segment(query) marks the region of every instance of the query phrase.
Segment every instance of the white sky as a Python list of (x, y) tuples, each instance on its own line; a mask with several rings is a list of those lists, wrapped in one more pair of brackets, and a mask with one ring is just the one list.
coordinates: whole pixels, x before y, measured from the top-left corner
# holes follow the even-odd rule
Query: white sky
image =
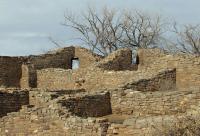
[(0, 0), (0, 55), (19, 55), (38, 54), (56, 47), (49, 41), (48, 37), (50, 36), (59, 41), (63, 41), (67, 45), (76, 44), (76, 41), (68, 40), (76, 36), (75, 34), (67, 29), (60, 24), (65, 20), (63, 16), (67, 9), (76, 13), (83, 11), (89, 6), (93, 6), (97, 8), (100, 8), (105, 6), (110, 7), (117, 9), (134, 9), (141, 10), (146, 12), (155, 14), (159, 14), (173, 21), (174, 20), (181, 24), (195, 24), (200, 23), (200, 0), (135, 0)]

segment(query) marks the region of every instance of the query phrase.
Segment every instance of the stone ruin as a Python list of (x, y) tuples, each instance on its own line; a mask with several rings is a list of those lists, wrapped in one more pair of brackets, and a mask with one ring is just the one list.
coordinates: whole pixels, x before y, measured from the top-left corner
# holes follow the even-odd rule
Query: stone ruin
[[(88, 50), (80, 47), (67, 47), (58, 50), (49, 52), (46, 54), (36, 56), (14, 57), (0, 56), (0, 135), (5, 136), (17, 136), (21, 135), (36, 136), (109, 136), (117, 135), (122, 136), (150, 136), (167, 125), (171, 125), (185, 116), (199, 116), (200, 106), (200, 57), (190, 55), (176, 54), (171, 54), (158, 49), (138, 49), (136, 64), (132, 64), (132, 52), (128, 49), (121, 49), (105, 57), (92, 53)], [(73, 69), (73, 65), (76, 65), (76, 69)], [(75, 59), (77, 64), (73, 64)]]

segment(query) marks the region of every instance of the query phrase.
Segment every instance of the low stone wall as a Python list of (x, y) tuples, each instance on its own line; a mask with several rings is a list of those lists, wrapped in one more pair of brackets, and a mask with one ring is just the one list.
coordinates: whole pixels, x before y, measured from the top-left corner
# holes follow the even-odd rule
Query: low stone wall
[[(101, 136), (105, 136), (107, 131), (108, 125), (109, 124), (106, 119), (90, 118), (84, 118), (73, 116), (69, 113), (67, 108), (60, 103), (65, 97), (70, 96), (66, 94), (72, 94), (66, 90), (64, 95), (62, 94), (58, 97), (54, 99), (54, 95), (59, 92), (46, 92), (31, 90), (31, 96), (37, 97), (36, 100), (41, 98), (40, 102), (44, 104), (37, 104), (34, 106), (23, 106), (21, 110), (18, 112), (9, 113), (8, 116), (4, 116), (3, 118), (0, 118), (0, 135), (40, 135), (59, 135), (63, 136), (80, 135), (88, 135)], [(100, 94), (99, 98), (100, 97), (108, 97), (110, 94)], [(24, 129), (24, 127), (25, 126), (28, 128)], [(95, 94), (94, 97), (98, 97)], [(105, 101), (101, 101), (102, 104)], [(98, 105), (99, 107), (102, 105)]]
[(134, 91), (129, 89), (124, 91), (122, 90), (111, 91), (111, 100), (112, 110), (114, 114), (118, 114), (131, 115), (137, 116), (156, 115), (167, 115), (174, 114), (183, 113), (188, 109), (198, 104), (200, 100), (200, 92), (199, 90), (193, 91), (188, 91), (190, 90), (184, 91), (165, 91), (159, 92), (161, 91), (155, 92), (144, 92)]
[(174, 70), (167, 70), (163, 72), (160, 73), (154, 77), (150, 79), (140, 79), (139, 81), (131, 83), (127, 83), (129, 84), (123, 86), (122, 88), (127, 89), (131, 89), (139, 91), (160, 91), (171, 90), (175, 90), (176, 88), (176, 69), (172, 69)]
[(76, 97), (70, 97), (65, 100), (60, 100), (59, 103), (61, 103), (63, 107), (64, 107), (73, 115), (75, 115), (81, 117), (99, 117), (107, 115), (112, 113), (110, 99), (110, 94), (108, 93), (100, 93), (102, 94), (84, 95), (82, 96), (76, 95)]
[[(125, 120), (123, 124), (112, 124), (108, 127), (107, 134), (109, 136), (113, 136), (117, 135), (122, 136), (159, 136), (163, 134), (164, 130), (166, 130), (173, 127), (174, 124), (179, 122), (184, 119), (187, 118), (187, 115), (176, 115), (178, 116), (170, 115), (165, 115), (163, 116), (153, 116), (137, 118), (130, 118), (126, 120)], [(193, 115), (192, 116), (188, 116), (188, 117), (192, 117)]]
[(42, 70), (38, 70), (37, 73), (37, 82), (38, 88), (59, 89), (76, 89), (85, 88), (86, 90), (90, 90), (113, 89), (121, 87), (124, 88), (133, 88), (145, 91), (151, 91), (166, 90), (173, 89), (177, 86), (175, 85), (176, 81), (176, 70), (174, 69), (168, 69), (160, 71), (159, 70), (155, 72), (151, 72), (143, 70), (133, 71), (103, 71), (100, 69), (82, 69), (78, 71), (59, 69), (44, 69)]
[(7, 90), (5, 91), (0, 91), (0, 117), (7, 115), (7, 113), (14, 112), (16, 112), (20, 110), (22, 105), (28, 105), (29, 103), (29, 92), (27, 91), (16, 90), (8, 92), (10, 91)]
[(13, 112), (8, 114), (8, 116), (3, 116), (5, 117), (0, 118), (0, 135), (4, 136), (9, 135), (35, 135), (39, 136), (46, 135), (56, 135), (60, 134), (61, 135), (65, 135), (66, 132), (63, 129), (64, 123), (60, 120), (59, 119), (59, 111), (56, 107), (56, 104), (55, 107), (41, 107), (23, 106), (22, 109), (18, 112)]
[(90, 118), (85, 119), (78, 117), (70, 117), (65, 120), (65, 128), (67, 131), (67, 135), (72, 136), (78, 136), (82, 135), (89, 136), (106, 136), (108, 127), (109, 125), (108, 121), (106, 119)]
[(200, 57), (189, 57), (191, 58), (186, 58), (182, 61), (179, 61), (179, 64), (177, 70), (177, 80), (176, 85), (177, 83), (177, 88), (181, 90), (196, 89), (200, 89)]
[(35, 89), (31, 89), (29, 92), (29, 104), (38, 107), (42, 106), (49, 102), (62, 96), (68, 95), (73, 96), (74, 96), (78, 93), (83, 93), (86, 91), (82, 89), (72, 90), (51, 90)]
[[(109, 122), (106, 116), (93, 118), (83, 113), (87, 113), (92, 114), (91, 116), (103, 113), (109, 109), (107, 105), (110, 98), (109, 93), (104, 92), (94, 93), (86, 92), (79, 90), (55, 90), (53, 91), (32, 89), (30, 92), (30, 97), (34, 96), (29, 104), (32, 104), (36, 106), (27, 105), (29, 106), (24, 106), (17, 112), (8, 113), (7, 116), (0, 118), (0, 135), (47, 135), (76, 136), (83, 135), (90, 136), (112, 136), (116, 135), (129, 136), (133, 136), (154, 135), (154, 132), (166, 127), (167, 125), (172, 126), (172, 125), (188, 115), (192, 115), (196, 116), (199, 115), (200, 107), (199, 109), (200, 94), (200, 90), (192, 91), (183, 91), (159, 92), (161, 91), (153, 92), (141, 92), (130, 90), (110, 90), (111, 94), (111, 101), (114, 114), (123, 114), (128, 116), (120, 123)], [(71, 105), (75, 105), (77, 107), (69, 109)], [(79, 116), (76, 112), (86, 116), (83, 117)], [(83, 114), (79, 112), (81, 108)], [(25, 125), (27, 129), (23, 129)], [(65, 106), (67, 102), (69, 105)]]

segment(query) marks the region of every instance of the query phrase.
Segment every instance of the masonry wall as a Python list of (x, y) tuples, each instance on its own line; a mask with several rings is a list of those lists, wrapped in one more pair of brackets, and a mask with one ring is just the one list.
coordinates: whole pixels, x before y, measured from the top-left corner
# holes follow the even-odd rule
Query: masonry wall
[(0, 88), (1, 86), (4, 87), (20, 87), (20, 80), (22, 71), (21, 70), (21, 66), (23, 59), (24, 58), (16, 57), (5, 57), (1, 56), (0, 59)]
[(97, 55), (84, 48), (79, 47), (75, 47), (71, 46), (72, 47), (67, 47), (63, 48), (53, 51), (48, 52), (45, 54), (37, 56), (29, 56), (29, 62), (34, 65), (37, 70), (49, 68), (56, 68), (71, 69), (72, 67), (71, 60), (74, 58), (78, 58), (80, 62), (80, 68), (84, 68), (89, 66), (91, 64), (98, 61), (103, 57), (98, 55)]
[(86, 95), (81, 97), (77, 95), (76, 97), (69, 98), (65, 100), (60, 100), (59, 103), (61, 103), (63, 107), (66, 107), (71, 114), (72, 112), (72, 115), (76, 115), (77, 116), (86, 118), (87, 117), (99, 117), (111, 114), (112, 113), (110, 101), (110, 94), (108, 93), (101, 93), (103, 94), (90, 95)]
[(106, 136), (107, 132), (107, 131), (109, 124), (106, 119), (101, 119), (89, 118), (85, 119), (77, 117), (71, 117), (67, 119), (66, 120), (65, 127), (68, 131), (67, 130), (67, 135), (72, 136), (72, 135), (75, 136), (83, 135), (90, 136), (90, 135), (93, 136)]
[(38, 88), (59, 89), (78, 89), (84, 88), (87, 90), (97, 90), (102, 89), (100, 90), (107, 89), (123, 88), (127, 89), (131, 88), (136, 90), (145, 91), (153, 91), (172, 90), (176, 88), (176, 70), (174, 69), (170, 69), (162, 71), (151, 72), (147, 71), (116, 71), (118, 72), (112, 71), (103, 71), (99, 69), (82, 69), (78, 71), (67, 70), (57, 69), (45, 69), (43, 70), (39, 70), (37, 73)]
[[(0, 118), (0, 135), (39, 135), (37, 136), (44, 135), (64, 135), (68, 136), (65, 132), (63, 128), (64, 124), (60, 119), (59, 121), (59, 110), (58, 110), (56, 105), (53, 106), (55, 106), (53, 110), (53, 108), (45, 107), (39, 107), (27, 106), (23, 106), (21, 110), (18, 112), (16, 112), (8, 113), (8, 116), (3, 116), (5, 117)], [(26, 128), (26, 129), (23, 128), (27, 127)]]
[(14, 91), (10, 92), (6, 91), (7, 92), (0, 92), (0, 117), (5, 116), (8, 114), (6, 113), (15, 112), (16, 112), (20, 110), (22, 105), (28, 105), (29, 103), (29, 95), (28, 91)]
[(176, 69), (172, 69), (174, 70), (167, 70), (163, 72), (157, 74), (156, 76), (149, 79), (141, 79), (138, 81), (126, 84), (122, 87), (125, 89), (131, 89), (144, 92), (147, 91), (160, 91), (171, 90), (175, 90), (176, 88)]
[[(0, 135), (17, 135), (15, 134), (22, 135), (63, 135), (67, 136), (76, 135), (86, 135), (105, 136), (107, 131), (108, 125), (108, 123), (106, 119), (89, 118), (83, 118), (72, 115), (68, 112), (68, 109), (64, 106), (61, 105), (61, 103), (58, 103), (57, 99), (52, 99), (51, 98), (51, 94), (56, 93), (54, 92), (48, 92), (44, 91), (44, 92), (33, 90), (31, 92), (31, 96), (36, 96), (39, 100), (41, 96), (41, 101), (38, 103), (43, 102), (41, 103), (46, 102), (43, 104), (36, 104), (35, 107), (28, 105), (30, 106), (23, 106), (21, 110), (18, 112), (13, 113), (9, 113), (8, 116), (3, 116), (5, 117), (0, 118)], [(60, 98), (58, 98), (58, 100), (63, 100), (64, 97)], [(34, 99), (32, 104), (34, 103), (38, 100)], [(26, 129), (24, 129), (24, 126), (26, 126)], [(69, 93), (68, 91), (65, 93)], [(103, 97), (103, 94), (99, 94), (102, 95)]]
[(158, 49), (141, 49), (138, 51), (139, 63), (138, 69), (147, 69), (145, 70), (151, 69), (151, 72), (157, 71), (159, 69), (164, 69), (169, 68), (171, 69), (176, 68), (176, 83), (177, 89), (181, 90), (185, 90), (193, 88), (193, 89), (197, 89), (200, 88), (200, 63), (200, 57), (187, 54), (170, 54), (165, 52)]
[(72, 75), (72, 70), (56, 69), (49, 68), (51, 69), (47, 69), (39, 70), (37, 72), (37, 86), (38, 88), (55, 89), (71, 89), (69, 88), (73, 89), (75, 85)]
[[(45, 54), (37, 56), (31, 56), (27, 57), (27, 61), (22, 66), (22, 77), (20, 81), (22, 89), (23, 88), (32, 88), (41, 87), (41, 83), (45, 88), (45, 85), (50, 85), (49, 88), (63, 88), (64, 85), (66, 89), (66, 85), (62, 84), (65, 80), (65, 83), (71, 82), (71, 80), (69, 76), (71, 72), (66, 72), (68, 73), (66, 77), (62, 77), (63, 76), (59, 74), (62, 68), (63, 69), (71, 69), (72, 67), (72, 59), (74, 58), (78, 58), (80, 62), (80, 69), (83, 69), (90, 66), (92, 64), (101, 60), (102, 56), (97, 55), (84, 48), (78, 47), (65, 47), (67, 48), (63, 48), (53, 51), (51, 51)], [(63, 79), (59, 85), (59, 80), (55, 79), (58, 83), (54, 83), (51, 85), (55, 87), (53, 87), (49, 84), (52, 80), (53, 76), (57, 76), (55, 77), (59, 78), (59, 76)], [(42, 70), (45, 69), (51, 69), (49, 68), (60, 69), (60, 70), (56, 71), (58, 70), (49, 70), (47, 73), (47, 70)], [(62, 75), (65, 76), (66, 74)], [(38, 71), (40, 72), (35, 72)]]
[(91, 65), (95, 63), (96, 62), (100, 61), (100, 60), (104, 57), (93, 53), (87, 49), (80, 47), (76, 47), (75, 49), (75, 53), (74, 58), (78, 58), (80, 62), (80, 66), (78, 67), (82, 68), (86, 68)]
[(133, 66), (132, 65), (132, 51), (130, 49), (124, 48), (122, 49), (120, 49), (115, 52), (114, 52), (105, 58), (97, 64), (97, 68), (98, 67), (105, 70), (113, 70), (117, 71), (124, 70), (131, 70), (132, 67), (134, 71), (135, 70)]
[(197, 105), (198, 105), (198, 101), (200, 100), (200, 94), (199, 90), (193, 91), (188, 91), (190, 90), (184, 91), (165, 91), (159, 92), (161, 91), (155, 92), (149, 92), (143, 93), (138, 91), (128, 90), (122, 91), (124, 90), (117, 90), (111, 92), (111, 99), (112, 109), (114, 114), (134, 115), (136, 117), (140, 116), (153, 115), (174, 115), (180, 113), (184, 113), (188, 110)]
[(22, 73), (20, 81), (20, 87), (23, 88), (36, 88), (37, 86), (37, 75), (36, 70), (33, 64), (22, 64), (21, 71), (22, 69)]
[(29, 56), (29, 63), (33, 64), (35, 68), (35, 69), (39, 70), (37, 69), (54, 68), (72, 69), (71, 68), (71, 59), (73, 58), (74, 54), (74, 47), (68, 47), (64, 48), (61, 48), (61, 49), (49, 52), (43, 55), (35, 56)]
[(181, 90), (193, 89), (198, 90), (200, 89), (200, 57), (187, 57), (189, 58), (184, 58), (184, 60), (180, 61), (179, 60), (177, 71), (177, 80), (176, 85), (177, 83), (177, 88)]
[[(138, 59), (139, 65), (135, 65), (134, 68), (131, 62), (131, 57), (132, 59), (131, 51), (127, 49), (122, 49), (114, 53), (103, 59), (97, 55), (96, 56), (87, 50), (79, 47), (75, 49), (75, 54), (71, 57), (79, 58), (80, 62), (80, 69), (76, 70), (63, 70), (64, 60), (62, 65), (60, 65), (61, 69), (37, 69), (37, 85), (39, 88), (60, 89), (81, 88), (85, 88), (89, 90), (104, 89), (106, 88), (111, 89), (116, 88), (116, 86), (121, 86), (131, 84), (135, 85), (135, 89), (144, 90), (148, 91), (151, 90), (160, 90), (160, 88), (164, 90), (173, 89), (177, 87), (177, 89), (181, 89), (198, 88), (200, 79), (199, 78), (199, 57), (190, 56), (182, 55), (175, 55), (167, 53), (158, 49), (140, 49), (138, 52)], [(175, 69), (177, 71), (165, 73), (171, 69)], [(164, 71), (165, 75), (159, 75), (159, 71)], [(66, 49), (61, 49), (63, 50), (57, 52), (65, 52)], [(50, 65), (45, 65), (46, 68)], [(34, 80), (35, 82), (34, 78), (28, 78)], [(56, 67), (59, 65), (53, 65)], [(177, 86), (175, 84), (176, 81)]]

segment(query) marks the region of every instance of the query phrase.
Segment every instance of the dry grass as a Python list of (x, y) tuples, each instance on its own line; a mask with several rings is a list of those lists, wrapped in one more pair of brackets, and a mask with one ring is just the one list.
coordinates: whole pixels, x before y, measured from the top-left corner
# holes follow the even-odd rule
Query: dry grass
[(154, 134), (156, 136), (200, 136), (200, 118), (188, 117), (184, 117), (184, 118), (179, 120), (178, 122), (171, 126), (167, 126), (161, 129), (162, 130), (156, 129), (156, 130)]

